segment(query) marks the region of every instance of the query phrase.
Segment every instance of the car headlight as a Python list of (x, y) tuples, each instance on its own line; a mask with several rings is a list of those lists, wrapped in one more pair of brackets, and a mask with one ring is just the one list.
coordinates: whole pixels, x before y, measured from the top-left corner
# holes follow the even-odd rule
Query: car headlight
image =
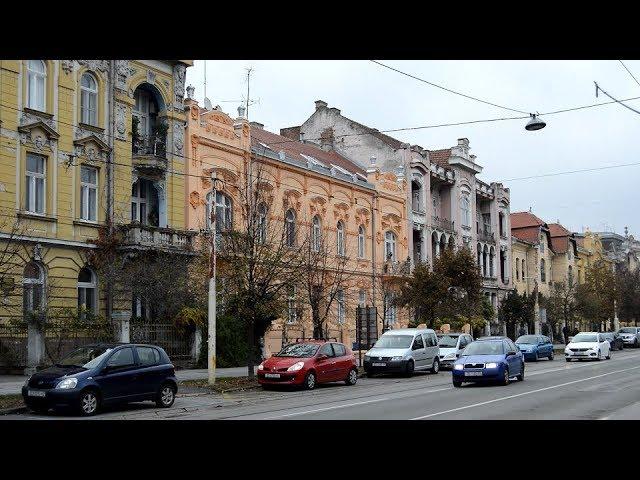
[(443, 358), (447, 359), (451, 359), (456, 358), (456, 354), (454, 353), (450, 353), (448, 354)]
[(403, 356), (395, 356), (390, 359), (393, 361), (399, 361), (403, 360)]
[(72, 389), (76, 387), (78, 382), (78, 378), (68, 378), (61, 381), (56, 385), (56, 389)]
[(261, 364), (259, 364), (257, 368), (259, 371), (264, 370), (264, 366), (262, 362)]
[(454, 367), (455, 370), (463, 370), (464, 367), (463, 364), (455, 364)]
[(485, 368), (491, 369), (498, 368), (498, 364), (494, 362), (490, 362), (492, 363), (486, 363)]
[(25, 387), (29, 385), (28, 384), (31, 378), (31, 376), (27, 377), (27, 378), (24, 384)]
[(292, 372), (298, 371), (302, 369), (304, 365), (304, 362), (301, 361), (294, 364), (287, 369), (287, 371)]

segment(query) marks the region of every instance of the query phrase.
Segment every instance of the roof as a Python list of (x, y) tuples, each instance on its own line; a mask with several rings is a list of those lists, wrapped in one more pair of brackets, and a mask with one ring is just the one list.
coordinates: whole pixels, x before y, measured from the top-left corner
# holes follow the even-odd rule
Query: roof
[(510, 214), (511, 227), (512, 229), (516, 228), (517, 229), (526, 227), (537, 226), (546, 226), (545, 222), (531, 212), (515, 212)]
[(558, 223), (552, 223), (548, 225), (551, 238), (552, 248), (554, 252), (559, 253), (567, 253), (569, 246), (569, 238), (573, 238), (573, 234), (568, 230)]
[(448, 161), (451, 156), (451, 149), (449, 148), (447, 149), (429, 150), (429, 158), (431, 162), (444, 167), (449, 167)]
[(302, 143), (257, 127), (250, 126), (251, 143), (252, 147), (259, 149), (264, 148), (262, 144), (266, 145), (274, 152), (284, 151), (287, 156), (306, 164), (308, 159), (304, 155), (312, 157), (323, 163), (329, 168), (333, 164), (352, 173), (358, 173), (366, 177), (366, 171), (358, 165), (334, 151), (326, 151), (313, 144), (307, 143)]

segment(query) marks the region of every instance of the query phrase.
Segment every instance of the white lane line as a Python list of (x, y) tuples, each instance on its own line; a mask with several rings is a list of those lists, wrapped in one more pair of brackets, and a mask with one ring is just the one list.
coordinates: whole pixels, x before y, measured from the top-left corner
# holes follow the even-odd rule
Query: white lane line
[(292, 413), (270, 417), (265, 418), (265, 420), (269, 420), (274, 419), (305, 414), (335, 409), (345, 408), (353, 406), (371, 403), (389, 400), (388, 398), (379, 399), (367, 401), (341, 405), (305, 411)]
[(590, 377), (552, 386), (542, 388), (530, 391), (512, 395), (474, 404), (469, 405), (435, 413), (413, 418), (410, 420), (419, 420), (429, 418), (431, 417), (454, 412), (485, 405), (501, 401), (549, 390), (573, 384), (591, 380), (602, 377), (623, 372), (640, 368), (640, 366), (636, 366), (625, 369), (606, 373)]

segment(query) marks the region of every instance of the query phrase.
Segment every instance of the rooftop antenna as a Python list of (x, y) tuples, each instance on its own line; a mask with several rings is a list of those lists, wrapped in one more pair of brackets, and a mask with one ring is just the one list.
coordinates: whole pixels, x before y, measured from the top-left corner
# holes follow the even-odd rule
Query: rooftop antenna
[(204, 105), (205, 109), (209, 111), (212, 110), (212, 105), (210, 100), (207, 96), (207, 85), (206, 68), (207, 62), (208, 61), (204, 60)]
[(250, 67), (246, 69), (247, 73), (247, 86), (246, 107), (246, 115), (247, 121), (249, 118), (249, 110), (250, 100), (249, 102), (250, 96), (250, 76), (254, 68)]

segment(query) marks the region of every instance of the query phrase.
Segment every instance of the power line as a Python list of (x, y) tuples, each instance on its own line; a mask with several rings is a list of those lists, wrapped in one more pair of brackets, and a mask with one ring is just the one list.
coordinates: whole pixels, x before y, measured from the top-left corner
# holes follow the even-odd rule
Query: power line
[(620, 63), (625, 69), (637, 84), (640, 86), (640, 83), (630, 70), (627, 67), (623, 62), (622, 60), (619, 60)]
[(528, 113), (523, 111), (504, 106), (487, 101), (459, 92), (453, 90), (434, 83), (413, 75), (402, 71), (380, 62), (375, 60), (371, 60), (371, 62), (401, 74), (429, 85), (446, 91), (469, 99), (486, 104), (503, 109), (511, 111), (528, 115)]
[(519, 177), (502, 180), (499, 182), (509, 182), (514, 181), (557, 176), (578, 173), (603, 170), (640, 165), (640, 162), (633, 162), (635, 163), (620, 164), (589, 168), (569, 171), (559, 172), (544, 174), (535, 175), (524, 177)]
[(640, 114), (640, 111), (636, 110), (629, 106), (616, 99), (605, 91), (594, 81), (594, 83), (596, 87), (596, 98), (598, 95), (598, 91), (601, 91), (615, 102), (616, 102), (635, 113)]

